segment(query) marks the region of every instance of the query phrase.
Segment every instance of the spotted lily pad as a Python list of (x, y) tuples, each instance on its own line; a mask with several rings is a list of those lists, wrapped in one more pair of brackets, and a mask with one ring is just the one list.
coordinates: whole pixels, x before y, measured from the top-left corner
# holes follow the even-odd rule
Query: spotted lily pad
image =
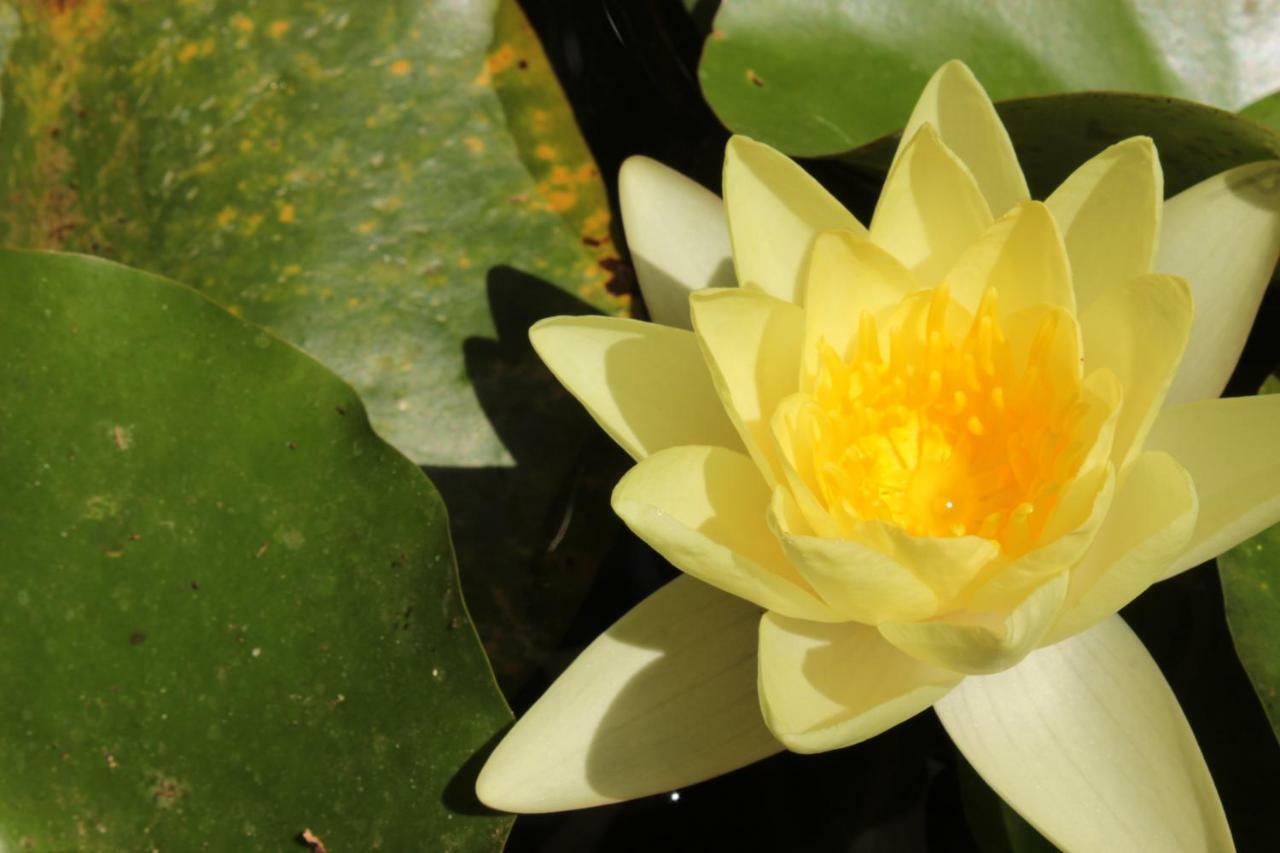
[[(103, 0), (20, 3), (21, 30), (3, 78), (5, 110), (0, 128), (0, 244), (90, 252), (173, 277), (305, 350), (356, 387), (379, 434), (435, 476), (454, 510), (461, 566), (480, 626), (508, 683), (514, 685), (554, 640), (581, 595), (584, 572), (611, 526), (580, 517), (557, 539), (567, 497), (585, 488), (575, 471), (592, 424), (575, 406), (540, 403), (556, 385), (530, 351), (498, 341), (507, 307), (492, 301), (515, 293), (521, 315), (535, 319), (561, 310), (621, 312), (629, 299), (608, 290), (617, 262), (604, 186), (540, 46), (514, 0), (356, 2), (124, 3)], [(512, 438), (536, 407), (554, 440), (534, 450)], [(607, 500), (599, 490), (581, 504)]]
[(72, 255), (2, 251), (0, 265), (0, 512), (5, 535), (0, 580), (0, 688), (10, 699), (0, 717), (0, 850), (282, 850), (308, 832), (331, 850), (500, 850), (510, 819), (482, 813), (471, 798), (472, 759), (508, 716), (459, 594), (443, 503), (425, 475), (375, 435), (352, 388), (291, 346), (235, 318), (186, 287), (101, 260)]

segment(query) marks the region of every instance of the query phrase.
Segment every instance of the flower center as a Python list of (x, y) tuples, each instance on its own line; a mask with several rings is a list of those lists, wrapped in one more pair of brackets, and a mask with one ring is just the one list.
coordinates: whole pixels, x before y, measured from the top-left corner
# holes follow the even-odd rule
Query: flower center
[(1019, 348), (1011, 344), (997, 314), (996, 290), (987, 290), (966, 332), (954, 335), (953, 308), (946, 283), (931, 293), (926, 308), (907, 315), (889, 330), (887, 358), (883, 357), (876, 321), (868, 312), (861, 317), (854, 356), (846, 362), (824, 341), (820, 345), (820, 366), (808, 416), (817, 492), (829, 511), (842, 524), (876, 519), (897, 525), (913, 535), (951, 537), (975, 535), (997, 541), (1006, 553), (1022, 553), (1034, 543), (1083, 455), (1072, 441), (1083, 412), (1078, 379), (1064, 384), (1054, 367), (1058, 315), (1049, 310)]

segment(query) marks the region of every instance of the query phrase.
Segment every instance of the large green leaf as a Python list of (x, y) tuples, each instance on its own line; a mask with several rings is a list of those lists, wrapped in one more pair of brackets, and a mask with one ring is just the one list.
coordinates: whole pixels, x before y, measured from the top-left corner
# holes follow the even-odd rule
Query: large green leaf
[(71, 255), (4, 251), (0, 256), (0, 509), (5, 546), (0, 561), (0, 686), (8, 700), (0, 719), (0, 848), (51, 850), (282, 850), (307, 829), (333, 850), (500, 849), (508, 819), (483, 815), (470, 796), (475, 754), (508, 718), (459, 595), (443, 504), (423, 473), (373, 434), (354, 390), (297, 350), (229, 315), (186, 287), (101, 260)]
[[(1276, 735), (1280, 740), (1280, 525), (1276, 525), (1218, 557), (1218, 563), (1229, 628), (1238, 654)], [(1260, 393), (1280, 393), (1280, 378), (1272, 377), (1263, 385)]]
[(930, 74), (950, 58), (967, 61), (995, 100), (1087, 89), (1109, 89), (1175, 95), (1235, 110), (1273, 89), (1280, 74), (1280, 10), (1274, 0), (1252, 3), (1223, 3), (1218, 0), (1165, 3), (1112, 0), (1028, 3), (1023, 0), (835, 0), (757, 0), (722, 4), (698, 70), (706, 97), (727, 127), (769, 143), (793, 155), (816, 156), (846, 151), (902, 126)]
[[(540, 560), (566, 493), (574, 489), (575, 464), (592, 424), (576, 407), (539, 404), (555, 383), (530, 352), (509, 346), (491, 356), (505, 306), (491, 303), (491, 293), (523, 289), (521, 316), (554, 313), (571, 296), (574, 310), (620, 311), (628, 300), (606, 291), (616, 259), (604, 186), (537, 40), (513, 0), (294, 2), (33, 2), (20, 4), (22, 28), (3, 79), (5, 112), (0, 129), (0, 244), (77, 250), (109, 257), (181, 280), (307, 351), (356, 386), (380, 435), (436, 475), (459, 524), (459, 555), (482, 631), (514, 684), (580, 598), (582, 571), (561, 571), (563, 564), (594, 565), (601, 528), (562, 538), (546, 572)], [(557, 439), (534, 451), (511, 440), (534, 406)], [(514, 626), (530, 640), (509, 644), (487, 626)]]

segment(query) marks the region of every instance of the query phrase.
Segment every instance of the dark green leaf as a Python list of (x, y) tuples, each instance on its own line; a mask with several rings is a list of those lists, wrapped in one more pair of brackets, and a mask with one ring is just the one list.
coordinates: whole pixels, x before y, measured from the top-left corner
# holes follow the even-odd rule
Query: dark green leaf
[[(1154, 138), (1164, 172), (1166, 195), (1172, 195), (1193, 184), (1236, 165), (1280, 156), (1280, 135), (1235, 114), (1196, 103), (1166, 97), (1115, 93), (1079, 93), (1012, 100), (997, 104), (998, 111), (1009, 132), (1034, 197), (1044, 198), (1079, 165), (1112, 143), (1140, 134)], [(840, 158), (879, 171), (887, 170), (899, 139), (892, 134)]]
[(0, 472), (4, 549), (0, 562), (0, 683), (10, 700), (0, 719), (0, 847), (12, 850), (282, 850), (308, 828), (332, 850), (499, 849), (510, 822), (481, 812), (472, 799), (473, 757), (508, 719), (459, 595), (443, 504), (422, 472), (373, 434), (354, 390), (294, 348), (230, 316), (187, 288), (115, 264), (82, 256), (0, 251)]
[[(1228, 623), (1237, 652), (1278, 739), (1280, 739), (1280, 525), (1268, 529), (1219, 556), (1218, 562)], [(1263, 386), (1260, 393), (1280, 393), (1280, 378), (1272, 377)]]
[(1110, 89), (1180, 96), (1235, 110), (1272, 89), (1280, 75), (1280, 18), (1268, 4), (1226, 4), (1213, 0), (1166, 4), (1089, 0), (1071, 3), (1028, 3), (1023, 0), (826, 0), (802, 3), (786, 0), (723, 4), (702, 57), (699, 74), (707, 99), (728, 128), (769, 143), (792, 155), (817, 156), (847, 151), (902, 126), (930, 74), (944, 62), (958, 57), (969, 64), (995, 100), (1087, 89)]

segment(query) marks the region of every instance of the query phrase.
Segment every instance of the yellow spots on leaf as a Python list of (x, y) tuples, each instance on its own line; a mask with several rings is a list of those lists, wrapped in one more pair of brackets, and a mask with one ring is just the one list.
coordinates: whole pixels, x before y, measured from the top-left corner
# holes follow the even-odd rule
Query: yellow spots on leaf
[(576, 205), (578, 197), (574, 191), (550, 190), (543, 194), (544, 199), (549, 210), (559, 213), (564, 213)]
[(226, 310), (234, 316), (241, 318), (243, 317), (243, 308), (237, 304), (228, 305)]
[(362, 304), (360, 298), (353, 296), (347, 297), (346, 303), (347, 307), (352, 308), (357, 308)]
[(278, 218), (281, 223), (290, 223), (294, 221), (295, 217), (295, 206), (291, 203), (286, 203), (280, 210), (278, 214)]
[(243, 33), (251, 33), (255, 27), (254, 21), (248, 17), (240, 13), (235, 13), (232, 17), (230, 22), (233, 28)]
[(408, 75), (412, 69), (411, 63), (407, 60), (403, 59), (397, 59), (389, 65), (389, 70), (392, 75), (402, 77)]
[(289, 278), (300, 274), (302, 270), (301, 266), (295, 263), (290, 263), (281, 269), (281, 276), (284, 278)]
[(550, 145), (545, 143), (541, 143), (535, 147), (534, 155), (540, 159), (547, 161), (552, 161), (556, 159), (557, 155), (556, 149)]
[(494, 49), (486, 58), (484, 66), (481, 71), (472, 81), (472, 85), (479, 86), (486, 86), (490, 84), (494, 76), (500, 74), (508, 69), (517, 62), (518, 58), (514, 49), (510, 44), (503, 44)]
[(253, 213), (244, 219), (243, 233), (247, 236), (254, 234), (265, 218), (261, 213)]
[(373, 220), (367, 220), (358, 224), (355, 229), (357, 233), (364, 234), (368, 234), (374, 230), (375, 224)]
[(472, 154), (480, 154), (484, 152), (486, 146), (483, 140), (476, 136), (469, 136), (464, 139), (464, 143)]
[(464, 254), (458, 258), (457, 264), (460, 269), (468, 269), (472, 267), (473, 263), (472, 259), (468, 256)]
[(215, 221), (218, 226), (224, 228), (231, 224), (237, 218), (237, 211), (233, 208), (227, 205), (218, 213)]
[(273, 38), (280, 39), (290, 28), (290, 22), (283, 20), (276, 20), (269, 25), (268, 30), (269, 35)]
[(240, 140), (238, 147), (241, 153), (248, 153), (253, 149), (254, 145), (253, 141), (247, 137)]
[(608, 209), (599, 209), (585, 217), (582, 224), (582, 240), (589, 245), (600, 245), (609, 241), (609, 230), (611, 219)]
[(542, 133), (547, 131), (551, 121), (551, 117), (546, 109), (536, 108), (530, 111), (530, 119), (533, 129), (537, 133)]
[(193, 42), (187, 42), (180, 50), (178, 54), (178, 61), (185, 63), (195, 58), (199, 55), (200, 51), (199, 45)]

